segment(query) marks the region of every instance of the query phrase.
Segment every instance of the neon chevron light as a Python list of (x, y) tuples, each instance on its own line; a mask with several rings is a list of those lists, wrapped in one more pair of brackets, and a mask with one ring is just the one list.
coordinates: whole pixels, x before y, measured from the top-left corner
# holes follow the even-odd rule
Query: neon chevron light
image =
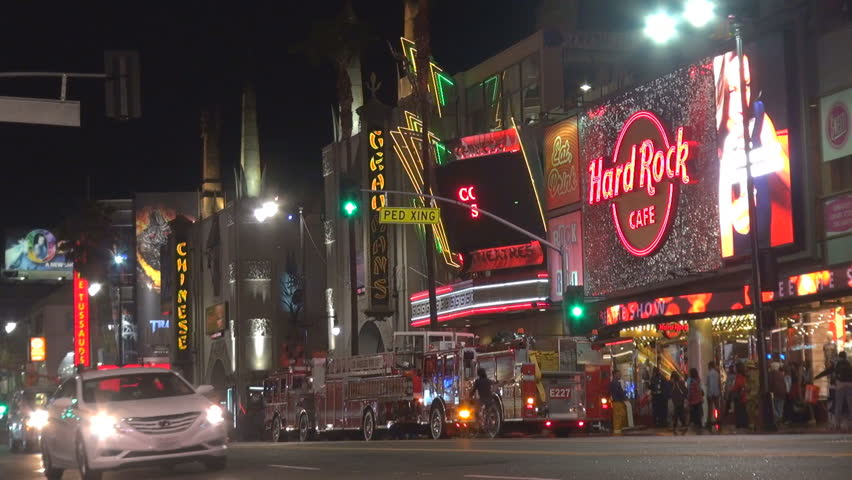
[[(406, 126), (389, 131), (392, 140), (394, 149), (410, 181), (415, 192), (421, 194), (434, 194), (432, 190), (428, 192), (423, 191), (424, 180), (423, 175), (425, 164), (421, 157), (422, 143), (422, 121), (412, 112), (404, 111)], [(459, 268), (460, 266), (455, 260), (446, 236), (446, 232), (443, 222), (433, 225), (436, 242), (436, 248), (448, 265)], [(441, 141), (433, 133), (429, 132), (430, 143), (437, 148)], [(419, 206), (426, 206), (426, 201), (418, 198)], [(433, 207), (437, 207), (435, 201), (430, 199), (429, 204)]]
[[(430, 91), (434, 94), (438, 115), (442, 118), (442, 107), (447, 104), (444, 89), (455, 85), (451, 77), (445, 73), (437, 64), (430, 60), (430, 80), (428, 84)], [(401, 41), (403, 53), (408, 60), (413, 72), (417, 74), (416, 59), (416, 52), (415, 43), (401, 36)]]

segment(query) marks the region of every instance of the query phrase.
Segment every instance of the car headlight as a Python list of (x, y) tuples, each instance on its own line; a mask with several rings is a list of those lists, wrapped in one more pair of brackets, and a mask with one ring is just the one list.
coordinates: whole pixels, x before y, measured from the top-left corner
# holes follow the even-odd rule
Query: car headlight
[(206, 419), (209, 424), (213, 425), (217, 425), (224, 422), (224, 414), (223, 410), (220, 406), (216, 405), (210, 405), (206, 410)]
[(45, 410), (39, 409), (32, 412), (26, 422), (27, 427), (32, 428), (37, 430), (41, 430), (47, 425), (48, 421), (48, 412)]
[(89, 422), (90, 432), (94, 435), (101, 439), (107, 438), (115, 434), (118, 421), (115, 417), (104, 412), (100, 412), (90, 417)]

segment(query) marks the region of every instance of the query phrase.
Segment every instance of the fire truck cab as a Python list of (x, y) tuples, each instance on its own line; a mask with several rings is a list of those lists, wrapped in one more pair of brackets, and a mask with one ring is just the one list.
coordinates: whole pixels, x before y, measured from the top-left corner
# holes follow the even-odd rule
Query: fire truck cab
[(303, 425), (310, 425), (313, 419), (313, 396), (311, 386), (312, 380), (310, 367), (304, 366), (296, 366), (284, 371), (274, 373), (264, 380), (263, 387), (264, 413), (264, 431), (268, 432), (271, 441), (276, 442), (288, 439), (292, 432), (298, 431), (300, 440), (305, 441), (312, 432), (311, 428), (299, 428)]

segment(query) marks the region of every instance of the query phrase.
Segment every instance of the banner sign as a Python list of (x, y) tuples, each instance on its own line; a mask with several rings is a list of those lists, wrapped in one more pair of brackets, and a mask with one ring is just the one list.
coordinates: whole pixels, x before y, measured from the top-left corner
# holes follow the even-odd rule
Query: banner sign
[(828, 162), (845, 156), (852, 155), (852, 141), (850, 141), (850, 110), (852, 110), (852, 87), (820, 99), (822, 151), (823, 161)]
[(176, 310), (177, 326), (176, 330), (177, 350), (178, 354), (189, 351), (190, 345), (190, 339), (189, 280), (188, 246), (186, 241), (176, 243)]
[(826, 237), (832, 237), (852, 233), (852, 193), (847, 193), (842, 195), (825, 200), (824, 205), (824, 215), (825, 233)]
[(526, 244), (478, 250), (470, 252), (470, 254), (465, 256), (465, 265), (468, 265), (467, 272), (471, 273), (490, 270), (495, 270), (528, 266), (541, 264), (544, 260), (544, 256), (541, 245), (537, 240)]
[[(387, 309), (389, 302), (389, 276), (388, 272), (389, 254), (388, 226), (379, 218), (387, 199), (384, 194), (370, 193), (369, 234), (369, 300), (371, 309)], [(372, 190), (381, 190), (385, 188), (386, 164), (384, 154), (384, 137), (382, 129), (373, 127), (368, 130), (369, 142), (368, 141), (369, 173)]]
[(547, 128), (544, 135), (544, 150), (546, 193), (546, 209), (551, 210), (580, 201), (579, 152), (578, 120), (575, 116)]
[(40, 362), (45, 361), (46, 357), (46, 342), (45, 337), (30, 337), (30, 362)]
[(79, 272), (74, 271), (74, 284), (73, 288), (74, 302), (74, 366), (82, 365), (87, 367), (91, 364), (90, 338), (89, 302), (88, 291), (88, 281), (80, 276)]

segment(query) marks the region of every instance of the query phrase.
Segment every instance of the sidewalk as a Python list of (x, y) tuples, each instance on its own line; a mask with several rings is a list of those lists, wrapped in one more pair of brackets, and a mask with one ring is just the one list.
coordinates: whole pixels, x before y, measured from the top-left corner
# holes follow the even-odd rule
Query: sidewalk
[[(849, 429), (845, 430), (834, 430), (827, 424), (812, 425), (804, 424), (797, 424), (793, 425), (783, 425), (779, 426), (778, 430), (770, 432), (753, 431), (749, 429), (738, 429), (731, 425), (722, 425), (720, 429), (716, 429), (709, 431), (706, 427), (702, 428), (700, 435), (736, 435), (759, 434), (827, 434), (852, 433)], [(622, 436), (674, 436), (673, 432), (671, 428), (650, 428), (642, 428), (624, 429)], [(693, 427), (690, 427), (686, 434), (692, 436), (698, 435)], [(680, 435), (680, 429), (678, 429), (678, 435)]]

